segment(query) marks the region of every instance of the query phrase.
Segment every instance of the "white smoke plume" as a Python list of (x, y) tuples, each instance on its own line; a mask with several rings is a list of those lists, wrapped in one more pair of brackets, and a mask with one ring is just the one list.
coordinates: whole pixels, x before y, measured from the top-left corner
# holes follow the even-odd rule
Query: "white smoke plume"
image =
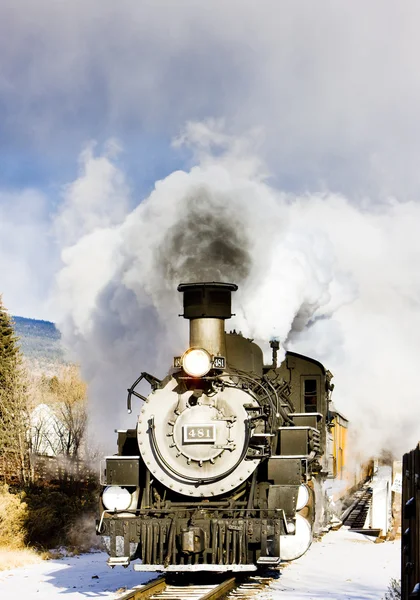
[(62, 254), (63, 267), (57, 279), (55, 303), (61, 314), (58, 323), (65, 341), (79, 361), (90, 385), (92, 425), (102, 439), (111, 440), (114, 427), (134, 426), (135, 418), (125, 416), (125, 391), (143, 369), (164, 377), (174, 356), (187, 349), (188, 323), (179, 317), (182, 301), (175, 288), (182, 281), (234, 281), (240, 288), (233, 298), (235, 318), (226, 325), (260, 341), (276, 337), (286, 346), (322, 361), (335, 375), (334, 403), (353, 423), (369, 453), (387, 449), (400, 452), (414, 445), (420, 436), (415, 363), (420, 347), (418, 338), (420, 275), (416, 267), (420, 251), (420, 240), (416, 232), (420, 209), (419, 205), (391, 200), (380, 205), (354, 204), (342, 196), (327, 193), (298, 196), (287, 194), (272, 186), (263, 163), (258, 156), (259, 131), (239, 139), (227, 134), (222, 122), (189, 123), (174, 144), (188, 146), (194, 156), (190, 171), (177, 171), (155, 184), (153, 192), (129, 213), (129, 190), (122, 171), (115, 164), (114, 144), (97, 157), (91, 149), (83, 153), (81, 178), (65, 189), (65, 203), (56, 227), (66, 246)]

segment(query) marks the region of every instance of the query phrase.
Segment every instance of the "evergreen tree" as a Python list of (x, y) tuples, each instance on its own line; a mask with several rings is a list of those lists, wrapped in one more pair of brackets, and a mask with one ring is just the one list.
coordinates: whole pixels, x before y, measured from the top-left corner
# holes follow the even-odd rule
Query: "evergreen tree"
[(29, 483), (31, 476), (28, 432), (29, 424), (28, 398), (20, 350), (18, 344), (18, 339), (14, 331), (12, 319), (4, 307), (0, 295), (0, 456), (1, 460), (0, 469), (4, 479), (12, 475), (19, 478), (22, 484)]
[(19, 348), (17, 344), (18, 339), (15, 334), (11, 317), (3, 306), (1, 294), (0, 296), (0, 387), (4, 388), (10, 385), (16, 376), (16, 371), (19, 367), (20, 363), (20, 357)]

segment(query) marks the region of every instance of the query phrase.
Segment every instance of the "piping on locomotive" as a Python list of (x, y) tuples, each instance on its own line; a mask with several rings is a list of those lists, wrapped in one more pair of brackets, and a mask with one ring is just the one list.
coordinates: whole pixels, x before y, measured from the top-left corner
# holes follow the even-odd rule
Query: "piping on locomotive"
[[(128, 408), (130, 412), (133, 395), (143, 400), (136, 428), (118, 432), (118, 454), (106, 457), (101, 475), (100, 517), (97, 522), (97, 533), (103, 537), (109, 556), (108, 565), (128, 566), (132, 560), (136, 571), (254, 571), (259, 566), (274, 566), (285, 560), (293, 560), (308, 551), (321, 504), (317, 491), (329, 473), (327, 446), (331, 376), (318, 361), (287, 351), (284, 362), (277, 368), (278, 342), (271, 342), (273, 363), (265, 367), (261, 348), (238, 333), (225, 333), (224, 321), (231, 317), (231, 294), (238, 289), (235, 284), (211, 282), (180, 284), (177, 290), (183, 293), (184, 317), (190, 321), (190, 344), (183, 356), (175, 358), (170, 374), (162, 380), (143, 372), (128, 391)], [(151, 392), (146, 398), (136, 390), (143, 379), (151, 385)]]

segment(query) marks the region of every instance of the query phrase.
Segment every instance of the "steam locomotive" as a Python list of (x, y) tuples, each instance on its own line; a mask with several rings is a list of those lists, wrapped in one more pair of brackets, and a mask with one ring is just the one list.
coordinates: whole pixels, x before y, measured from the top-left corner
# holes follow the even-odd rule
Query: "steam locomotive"
[[(273, 355), (272, 365), (264, 365), (261, 347), (236, 332), (225, 333), (224, 321), (231, 317), (231, 294), (238, 289), (235, 284), (211, 282), (179, 284), (178, 289), (183, 295), (184, 317), (190, 321), (190, 346), (181, 357), (176, 357), (167, 377), (162, 380), (143, 372), (128, 391), (128, 408), (130, 412), (133, 395), (143, 401), (136, 428), (118, 431), (118, 454), (105, 457), (101, 475), (100, 512), (96, 532), (103, 537), (109, 555), (108, 564), (127, 566), (133, 561), (134, 570), (172, 572), (195, 571), (254, 571), (260, 566), (269, 567), (297, 558), (308, 550), (316, 524), (322, 517), (322, 482), (332, 473), (327, 448), (331, 422), (329, 409), (332, 375), (316, 360), (288, 351), (284, 361), (277, 367), (278, 341), (270, 342)], [(142, 381), (148, 382), (152, 392), (146, 397), (137, 391)]]

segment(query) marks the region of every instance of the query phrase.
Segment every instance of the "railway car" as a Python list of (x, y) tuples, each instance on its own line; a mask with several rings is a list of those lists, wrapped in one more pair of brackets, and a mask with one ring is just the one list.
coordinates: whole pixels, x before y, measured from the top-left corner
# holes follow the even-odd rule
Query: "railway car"
[[(97, 522), (97, 533), (102, 536), (109, 554), (108, 565), (126, 567), (133, 561), (134, 570), (173, 572), (196, 571), (251, 571), (297, 558), (308, 550), (315, 529), (323, 519), (323, 484), (332, 474), (329, 445), (331, 430), (330, 399), (332, 374), (316, 360), (288, 351), (283, 362), (277, 367), (278, 342), (272, 341), (273, 364), (264, 365), (262, 349), (237, 332), (225, 333), (225, 321), (231, 317), (231, 296), (237, 289), (236, 284), (208, 282), (179, 284), (178, 289), (183, 295), (184, 318), (189, 321), (190, 341), (183, 355), (175, 358), (171, 369), (163, 380), (143, 372), (129, 389), (127, 402), (130, 413), (133, 397), (140, 400), (139, 415), (134, 428), (118, 431), (118, 454), (105, 457), (101, 477), (100, 511)], [(138, 391), (142, 381), (148, 382), (152, 391), (146, 396)]]

